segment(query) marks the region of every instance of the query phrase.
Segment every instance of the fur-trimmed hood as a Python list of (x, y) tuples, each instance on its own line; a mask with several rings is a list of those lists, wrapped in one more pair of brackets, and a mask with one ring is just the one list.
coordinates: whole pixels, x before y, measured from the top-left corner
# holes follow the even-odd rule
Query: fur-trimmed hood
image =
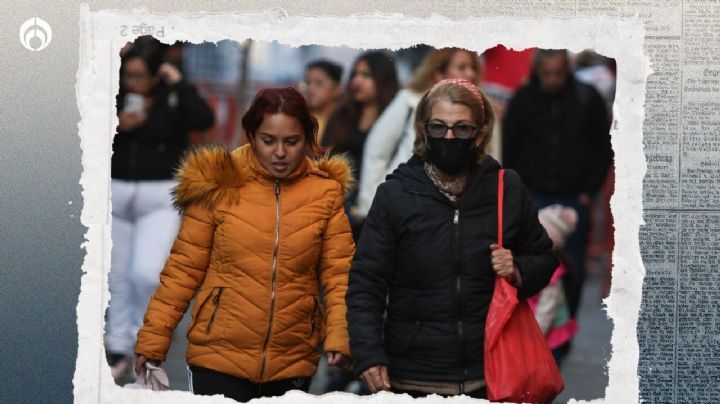
[[(210, 145), (191, 149), (183, 158), (182, 162), (175, 175), (178, 185), (172, 190), (174, 207), (181, 210), (194, 203), (202, 203), (207, 206), (214, 206), (221, 201), (230, 202), (239, 200), (239, 188), (250, 179), (260, 178), (267, 181), (271, 179), (268, 173), (259, 163), (249, 145), (240, 147), (231, 152), (224, 147), (215, 145)], [(345, 194), (354, 187), (355, 182), (348, 159), (343, 154), (315, 159), (308, 158), (291, 174), (283, 181), (292, 181), (300, 177), (310, 175), (316, 175), (332, 179), (339, 182)]]

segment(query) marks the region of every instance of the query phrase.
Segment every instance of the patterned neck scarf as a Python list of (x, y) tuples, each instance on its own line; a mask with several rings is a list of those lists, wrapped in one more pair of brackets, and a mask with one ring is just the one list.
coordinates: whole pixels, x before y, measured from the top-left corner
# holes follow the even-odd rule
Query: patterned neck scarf
[(435, 166), (428, 162), (424, 162), (424, 170), (439, 192), (449, 199), (453, 204), (457, 204), (460, 196), (463, 194), (467, 181), (467, 170), (463, 171), (452, 179), (448, 181), (441, 180), (439, 175)]

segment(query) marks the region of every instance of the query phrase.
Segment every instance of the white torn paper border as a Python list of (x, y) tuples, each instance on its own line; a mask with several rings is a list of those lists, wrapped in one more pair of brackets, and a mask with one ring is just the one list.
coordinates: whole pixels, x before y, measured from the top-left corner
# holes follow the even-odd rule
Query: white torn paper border
[[(606, 301), (608, 315), (613, 320), (612, 355), (608, 364), (609, 381), (604, 402), (639, 402), (637, 323), (641, 301), (644, 270), (639, 249), (639, 227), (642, 223), (642, 182), (646, 169), (642, 139), (646, 78), (651, 72), (649, 62), (643, 52), (644, 28), (640, 19), (582, 18), (536, 18), (494, 17), (453, 20), (437, 15), (426, 18), (409, 17), (401, 14), (380, 14), (337, 17), (289, 16), (277, 9), (265, 12), (212, 14), (206, 13), (154, 14), (142, 9), (90, 11), (89, 5), (82, 5), (80, 15), (80, 61), (77, 75), (76, 94), (81, 120), (78, 126), (81, 139), (83, 173), (81, 177), (83, 204), (81, 222), (87, 227), (81, 291), (77, 308), (78, 354), (73, 382), (75, 402), (152, 402), (156, 403), (235, 402), (229, 399), (194, 396), (187, 392), (155, 392), (124, 389), (115, 385), (105, 361), (103, 346), (104, 314), (109, 300), (107, 274), (110, 268), (110, 166), (112, 138), (117, 124), (115, 97), (119, 89), (120, 47), (144, 33), (134, 33), (128, 27), (139, 26), (163, 28), (162, 42), (187, 41), (197, 43), (229, 39), (241, 42), (248, 38), (297, 46), (311, 44), (357, 48), (403, 48), (422, 43), (437, 47), (457, 46), (480, 52), (499, 44), (516, 49), (532, 47), (561, 48), (578, 51), (590, 48), (617, 61), (617, 84), (611, 144), (615, 153), (616, 184), (611, 203), (615, 229), (615, 249), (613, 253), (613, 279), (610, 297)], [(349, 403), (478, 402), (465, 397), (446, 399), (435, 397), (413, 400), (408, 396), (382, 393), (371, 398), (342, 393), (314, 396), (298, 392), (293, 392), (282, 398), (256, 400), (252, 402), (313, 403)]]

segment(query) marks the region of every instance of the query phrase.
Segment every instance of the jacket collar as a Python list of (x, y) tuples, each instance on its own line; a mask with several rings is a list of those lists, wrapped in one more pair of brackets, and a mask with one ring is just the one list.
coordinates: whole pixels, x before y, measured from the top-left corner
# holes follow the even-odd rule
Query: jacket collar
[[(175, 176), (178, 182), (173, 191), (174, 205), (181, 210), (194, 203), (201, 203), (207, 206), (213, 206), (220, 202), (234, 203), (240, 201), (240, 188), (251, 179), (262, 183), (271, 184), (276, 181), (261, 165), (248, 145), (240, 147), (231, 152), (220, 146), (212, 145), (192, 149), (186, 154)], [(326, 156), (316, 160), (304, 157), (300, 165), (282, 182), (291, 182), (310, 175), (315, 175), (337, 181), (345, 193), (355, 184), (348, 159), (343, 156)]]
[[(406, 192), (424, 195), (449, 203), (451, 202), (440, 193), (425, 172), (423, 166), (425, 161), (419, 156), (414, 153), (410, 160), (406, 163), (400, 165), (393, 173), (388, 176), (388, 179), (395, 178), (401, 182)], [(471, 170), (466, 188), (465, 195), (478, 191), (478, 184), (490, 174), (497, 175), (497, 171), (502, 167), (492, 156), (486, 155), (483, 159), (474, 165)], [(463, 196), (462, 200), (467, 199)]]

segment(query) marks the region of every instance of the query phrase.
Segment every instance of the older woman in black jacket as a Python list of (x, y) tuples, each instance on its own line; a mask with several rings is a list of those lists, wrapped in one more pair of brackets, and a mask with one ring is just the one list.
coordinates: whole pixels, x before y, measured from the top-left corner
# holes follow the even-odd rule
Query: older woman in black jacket
[(355, 362), (355, 371), (372, 391), (389, 390), (408, 393), (415, 397), (435, 393), (448, 396), (462, 394), (485, 398), (484, 369), (483, 363), (485, 322), (496, 276), (509, 277), (517, 288), (519, 297), (532, 296), (547, 284), (558, 263), (551, 250), (552, 244), (537, 218), (537, 211), (517, 174), (508, 170), (505, 175), (504, 230), (504, 248), (497, 246), (497, 192), (499, 164), (484, 152), (492, 130), (494, 115), (487, 100), (474, 85), (464, 80), (452, 79), (438, 82), (420, 101), (415, 122), (416, 134), (414, 156), (394, 172), (378, 189), (366, 222), (352, 267), (346, 299), (351, 348)]

